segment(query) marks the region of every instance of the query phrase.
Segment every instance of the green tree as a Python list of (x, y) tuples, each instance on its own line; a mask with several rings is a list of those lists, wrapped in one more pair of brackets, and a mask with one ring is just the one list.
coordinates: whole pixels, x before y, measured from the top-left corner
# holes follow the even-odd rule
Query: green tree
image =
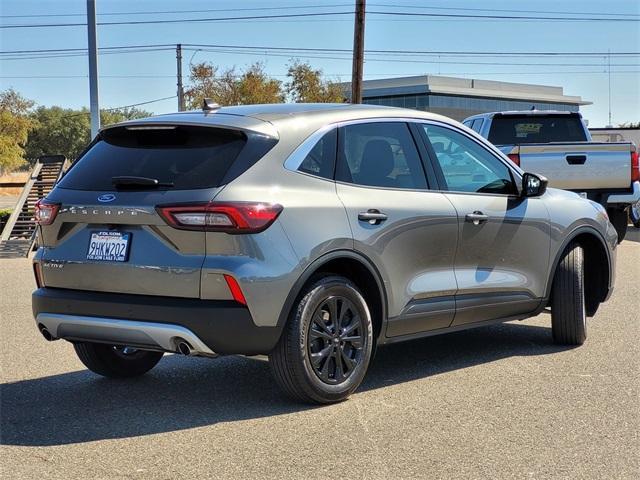
[(33, 161), (43, 155), (61, 154), (70, 159), (75, 159), (90, 141), (90, 124), (89, 113), (86, 108), (81, 110), (67, 109), (58, 106), (48, 107), (41, 106), (35, 110), (32, 115), (38, 124), (38, 128), (34, 129), (29, 135), (26, 147), (27, 157)]
[(29, 132), (37, 125), (29, 116), (29, 110), (34, 104), (33, 102), (24, 98), (13, 89), (8, 89), (0, 93), (0, 174), (6, 172), (14, 170), (25, 163), (25, 155), (24, 146), (27, 141)]
[(257, 104), (280, 103), (284, 101), (284, 96), (281, 90), (281, 81), (268, 77), (264, 70), (263, 64), (259, 63), (254, 63), (243, 73), (237, 83), (237, 89), (239, 96), (239, 104)]
[[(27, 157), (34, 160), (40, 156), (45, 155), (61, 154), (73, 161), (84, 149), (90, 141), (90, 112), (85, 108), (80, 110), (66, 109), (58, 106), (48, 107), (41, 106), (33, 112), (32, 117), (38, 123), (38, 128), (34, 129), (29, 135), (26, 147)], [(133, 108), (120, 110), (101, 110), (101, 125), (105, 126), (127, 120), (149, 116), (149, 112)]]
[(249, 66), (244, 72), (238, 73), (235, 67), (223, 70), (208, 62), (191, 65), (190, 76), (191, 84), (185, 92), (186, 103), (188, 108), (197, 109), (201, 107), (204, 98), (209, 98), (223, 106), (232, 105), (266, 103), (278, 103), (284, 101), (284, 96), (281, 90), (281, 82), (271, 78), (265, 73), (263, 64), (255, 63)]
[(153, 114), (150, 112), (133, 107), (114, 110), (101, 110), (101, 126), (107, 126), (112, 124), (130, 120), (148, 117)]
[(313, 69), (309, 63), (298, 60), (293, 60), (288, 66), (287, 76), (289, 80), (285, 85), (286, 92), (292, 101), (298, 103), (344, 103), (344, 94), (339, 84), (329, 81), (323, 79), (323, 72), (319, 69)]

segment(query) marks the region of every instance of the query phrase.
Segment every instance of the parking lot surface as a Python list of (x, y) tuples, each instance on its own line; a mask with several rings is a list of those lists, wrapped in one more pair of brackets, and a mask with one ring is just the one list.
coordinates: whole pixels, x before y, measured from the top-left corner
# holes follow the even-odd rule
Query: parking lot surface
[(212, 360), (167, 355), (153, 371), (138, 380), (112, 381), (87, 373), (67, 342), (46, 343), (36, 330), (31, 314), (30, 294), (34, 287), (29, 259), (0, 260), (1, 332), (0, 477), (17, 479), (38, 478), (154, 478), (577, 478), (640, 479), (640, 231), (633, 229), (618, 250), (618, 281), (612, 299), (590, 320), (587, 343), (578, 349), (552, 345), (549, 315), (381, 348), (360, 390), (346, 402), (328, 407), (311, 407), (289, 402), (276, 388), (264, 358), (228, 357)]

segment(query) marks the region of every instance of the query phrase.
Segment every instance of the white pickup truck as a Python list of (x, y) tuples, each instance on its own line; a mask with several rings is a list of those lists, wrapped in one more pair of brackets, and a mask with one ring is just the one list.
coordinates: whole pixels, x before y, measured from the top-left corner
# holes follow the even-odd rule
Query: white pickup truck
[(636, 146), (631, 142), (621, 142), (609, 143), (593, 142), (580, 113), (572, 112), (531, 110), (527, 111), (496, 112), (470, 116), (462, 123), (489, 140), (513, 161), (526, 171), (542, 174), (548, 178), (550, 186), (575, 192), (606, 207), (611, 222), (618, 232), (618, 240), (622, 241), (626, 233), (630, 206), (640, 200), (640, 171)]

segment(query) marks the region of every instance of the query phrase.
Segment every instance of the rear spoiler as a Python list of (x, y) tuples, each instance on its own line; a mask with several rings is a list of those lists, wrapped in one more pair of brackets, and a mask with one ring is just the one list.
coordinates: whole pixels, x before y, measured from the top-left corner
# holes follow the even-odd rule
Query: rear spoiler
[(520, 111), (502, 112), (498, 112), (494, 113), (493, 118), (502, 117), (522, 117), (531, 116), (560, 117), (573, 117), (577, 118), (582, 119), (582, 116), (580, 112), (547, 111), (545, 110), (530, 110), (528, 111)]

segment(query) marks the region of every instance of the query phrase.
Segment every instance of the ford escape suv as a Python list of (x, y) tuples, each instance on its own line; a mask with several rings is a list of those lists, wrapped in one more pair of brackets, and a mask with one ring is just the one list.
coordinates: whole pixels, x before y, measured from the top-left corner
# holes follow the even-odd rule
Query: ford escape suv
[(556, 343), (579, 345), (586, 339), (586, 321), (611, 294), (614, 282), (616, 234), (602, 206), (569, 192), (546, 188), (545, 178), (521, 171), (490, 143), (455, 121), (425, 112), (372, 106), (295, 104), (243, 106), (157, 116), (105, 127), (37, 208), (39, 247), (33, 263), (38, 288), (33, 294), (33, 312), (37, 326), (47, 340), (64, 339), (72, 342), (81, 361), (93, 372), (109, 377), (133, 377), (149, 371), (168, 352), (211, 357), (221, 354), (268, 355), (275, 379), (285, 392), (302, 401), (325, 403), (346, 399), (362, 382), (376, 346), (532, 316), (550, 308), (553, 338)]

